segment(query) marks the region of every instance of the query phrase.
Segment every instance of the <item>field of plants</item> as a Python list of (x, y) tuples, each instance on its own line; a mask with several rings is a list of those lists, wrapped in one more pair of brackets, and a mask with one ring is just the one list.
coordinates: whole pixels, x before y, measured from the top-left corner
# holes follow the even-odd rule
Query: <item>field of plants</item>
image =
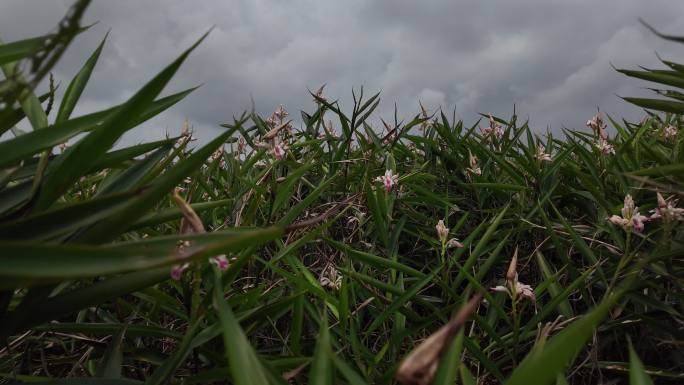
[[(684, 66), (662, 59), (663, 69), (622, 70), (626, 81), (647, 80), (656, 94), (653, 99), (625, 98), (645, 112), (642, 122), (628, 122), (588, 108), (587, 126), (554, 134), (537, 132), (517, 117), (482, 116), (479, 122), (463, 123), (451, 113), (420, 104), (412, 121), (381, 120), (374, 113), (381, 96), (355, 89), (353, 106), (345, 110), (323, 87), (311, 92), (311, 109), (298, 113), (276, 105), (270, 117), (248, 112), (222, 126), (222, 133), (205, 145), (195, 145), (191, 122), (178, 122), (178, 135), (124, 148), (114, 146), (122, 135), (192, 94), (193, 89), (171, 94), (162, 93), (188, 55), (201, 47), (202, 37), (122, 104), (82, 116), (71, 116), (106, 45), (106, 37), (70, 79), (52, 80), (51, 71), (73, 39), (85, 32), (79, 21), (89, 2), (79, 0), (52, 34), (0, 45), (0, 223), (0, 383), (87, 384), (521, 384), (679, 384), (684, 382), (684, 258), (684, 206), (676, 203), (684, 193)], [(659, 35), (683, 44), (684, 38)]]

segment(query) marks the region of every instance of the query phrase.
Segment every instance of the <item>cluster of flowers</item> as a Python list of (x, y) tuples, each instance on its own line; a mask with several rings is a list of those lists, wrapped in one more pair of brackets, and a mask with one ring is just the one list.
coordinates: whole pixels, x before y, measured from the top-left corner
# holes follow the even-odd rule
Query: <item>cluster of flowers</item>
[(504, 131), (500, 124), (493, 118), (492, 114), (489, 114), (489, 120), (490, 126), (480, 130), (485, 138), (489, 138), (496, 137), (499, 141), (503, 137)]
[(623, 207), (621, 210), (621, 216), (613, 215), (606, 219), (611, 223), (621, 227), (626, 231), (633, 230), (638, 233), (643, 232), (646, 221), (660, 219), (667, 222), (675, 220), (684, 220), (684, 208), (680, 208), (676, 207), (677, 200), (665, 199), (659, 191), (657, 194), (658, 207), (651, 211), (651, 217), (640, 214), (639, 209), (636, 205), (631, 195), (625, 195)]
[[(608, 136), (606, 132), (607, 125), (603, 121), (600, 112), (586, 122), (586, 125), (594, 130), (598, 137), (598, 139), (595, 145), (600, 152), (605, 155), (615, 154), (615, 148), (608, 140)], [(662, 137), (666, 140), (675, 140), (678, 134), (678, 130), (676, 126), (672, 124), (669, 124), (662, 128)], [(642, 124), (647, 120), (645, 118)]]
[(598, 150), (604, 155), (615, 154), (615, 150), (613, 145), (608, 142), (608, 138), (607, 134), (605, 130), (607, 126), (604, 124), (600, 113), (597, 113), (595, 116), (586, 122), (586, 125), (594, 130), (598, 137), (597, 143), (595, 144)]
[(671, 140), (677, 137), (678, 131), (676, 127), (674, 125), (670, 124), (663, 129), (663, 137), (668, 140)]
[(261, 138), (265, 141), (255, 143), (255, 148), (267, 149), (271, 150), (275, 160), (283, 160), (289, 147), (286, 142), (282, 141), (278, 138), (278, 133), (284, 129), (291, 131), (292, 128), (291, 121), (285, 121), (285, 118), (290, 115), (285, 109), (283, 105), (279, 105), (269, 118), (265, 120), (266, 124), (272, 129)]

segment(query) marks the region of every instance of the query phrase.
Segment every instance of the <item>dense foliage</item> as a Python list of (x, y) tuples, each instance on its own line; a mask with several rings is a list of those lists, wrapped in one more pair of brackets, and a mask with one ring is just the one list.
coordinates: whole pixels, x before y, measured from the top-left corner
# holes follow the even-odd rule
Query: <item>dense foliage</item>
[[(177, 137), (113, 150), (120, 136), (183, 99), (192, 89), (162, 97), (161, 92), (200, 40), (121, 105), (83, 116), (71, 116), (106, 43), (100, 44), (64, 90), (59, 107), (53, 108), (56, 87), (41, 96), (34, 91), (81, 28), (78, 21), (88, 2), (79, 1), (54, 34), (0, 45), (0, 61), (4, 75), (0, 90), (0, 306), (0, 381), (110, 384), (150, 383), (321, 384), (454, 384), (548, 384), (625, 382), (682, 382), (683, 209), (677, 207), (677, 196), (684, 194), (684, 141), (681, 136), (684, 95), (676, 89), (656, 91), (669, 99), (628, 99), (650, 110), (639, 124), (614, 120), (597, 113), (584, 129), (563, 131), (563, 138), (538, 134), (514, 115), (508, 119), (487, 116), (470, 126), (426, 105), (408, 122), (383, 122), (382, 131), (371, 125), (380, 96), (357, 92), (350, 112), (320, 89), (311, 93), (313, 109), (292, 120), (282, 105), (267, 119), (252, 112), (221, 126), (226, 130), (204, 146), (193, 148), (192, 130), (188, 122)], [(622, 71), (628, 75), (679, 88), (684, 87), (684, 66), (663, 60), (670, 70)], [(26, 132), (15, 127), (24, 118), (33, 130)]]

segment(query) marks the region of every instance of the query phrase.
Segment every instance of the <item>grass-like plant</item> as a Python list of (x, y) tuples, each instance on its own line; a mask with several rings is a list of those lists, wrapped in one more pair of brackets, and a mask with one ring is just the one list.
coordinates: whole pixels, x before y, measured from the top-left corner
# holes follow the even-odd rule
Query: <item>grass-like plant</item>
[[(612, 135), (600, 112), (586, 123), (592, 130), (565, 130), (563, 139), (534, 132), (524, 121), (489, 116), (469, 127), (438, 110), (421, 109), (410, 122), (384, 122), (382, 131), (373, 126), (370, 119), (380, 99), (357, 91), (349, 113), (320, 89), (311, 93), (314, 110), (301, 113), (299, 128), (282, 105), (266, 118), (249, 112), (223, 127), (227, 130), (205, 146), (191, 149), (192, 133), (188, 127), (177, 137), (112, 150), (119, 136), (186, 97), (192, 90), (159, 96), (182, 63), (204, 36), (121, 105), (76, 118), (71, 115), (104, 48), (104, 40), (67, 85), (59, 106), (53, 109), (56, 87), (39, 96), (34, 90), (73, 37), (84, 30), (77, 23), (88, 2), (78, 2), (56, 34), (0, 45), (0, 63), (6, 78), (0, 85), (0, 240), (0, 377), (9, 382), (132, 384), (136, 383), (347, 384), (545, 384), (586, 383), (629, 378), (632, 383), (679, 383), (684, 375), (680, 349), (682, 313), (682, 227), (683, 211), (673, 198), (682, 193), (681, 110), (674, 111), (680, 91), (658, 91), (676, 101), (661, 102), (627, 99), (645, 108), (669, 111), (665, 116), (652, 112), (639, 124), (609, 119)], [(624, 73), (681, 88), (682, 65), (665, 62), (672, 69)], [(24, 119), (33, 129), (26, 133), (15, 126)]]

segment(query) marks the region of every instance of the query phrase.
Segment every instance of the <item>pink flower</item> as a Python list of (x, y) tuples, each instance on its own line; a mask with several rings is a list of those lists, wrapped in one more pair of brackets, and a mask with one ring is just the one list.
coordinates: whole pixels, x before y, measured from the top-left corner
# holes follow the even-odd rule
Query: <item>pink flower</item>
[(392, 190), (393, 186), (394, 186), (398, 184), (398, 176), (397, 174), (393, 174), (392, 170), (386, 170), (385, 174), (382, 176), (376, 177), (373, 181), (379, 182), (383, 184), (386, 191), (388, 192)]
[(634, 202), (632, 197), (628, 194), (625, 198), (623, 207), (621, 211), (622, 216), (614, 215), (608, 218), (608, 221), (616, 225), (620, 226), (626, 231), (633, 229), (640, 234), (644, 229), (644, 222), (648, 221), (649, 218), (640, 214), (637, 207)]
[(285, 109), (283, 105), (281, 104), (280, 104), (273, 114), (274, 114), (276, 118), (282, 119), (288, 116), (289, 114)]
[(177, 281), (181, 279), (183, 272), (190, 266), (189, 263), (183, 263), (185, 264), (175, 265), (173, 266), (170, 274), (172, 279), (177, 280)]
[(229, 264), (229, 262), (226, 256), (227, 255), (221, 255), (211, 258), (210, 263), (211, 263), (217, 266), (220, 271), (224, 271), (228, 268)]
[(244, 137), (241, 136), (238, 141), (237, 150), (237, 154), (241, 154), (244, 153), (246, 146), (246, 142), (244, 138)]
[(453, 247), (459, 248), (463, 248), (464, 246), (462, 243), (455, 238), (452, 238), (447, 241), (447, 247), (450, 248), (455, 248)]
[(665, 221), (680, 220), (684, 220), (684, 208), (677, 208), (676, 205), (677, 201), (668, 199), (667, 201), (660, 192), (657, 193), (658, 207), (650, 212), (654, 213), (650, 216), (650, 219), (657, 219), (661, 218)]
[(274, 156), (276, 160), (280, 160), (284, 159), (286, 152), (287, 147), (281, 143), (275, 145), (273, 149)]
[(599, 138), (598, 143), (597, 141), (596, 146), (602, 154), (607, 155), (611, 154), (615, 154), (615, 150), (613, 145), (609, 143), (606, 139), (602, 138)]
[(533, 301), (537, 299), (536, 298), (532, 287), (529, 285), (524, 284), (520, 282), (516, 281), (516, 294), (529, 299)]
[(673, 125), (669, 125), (663, 129), (663, 137), (666, 139), (672, 139), (676, 137), (678, 132), (677, 128)]
[(501, 127), (491, 114), (489, 114), (489, 120), (490, 126), (480, 130), (485, 138), (492, 136), (495, 136), (497, 139), (501, 139), (503, 137), (504, 133), (503, 129)]

